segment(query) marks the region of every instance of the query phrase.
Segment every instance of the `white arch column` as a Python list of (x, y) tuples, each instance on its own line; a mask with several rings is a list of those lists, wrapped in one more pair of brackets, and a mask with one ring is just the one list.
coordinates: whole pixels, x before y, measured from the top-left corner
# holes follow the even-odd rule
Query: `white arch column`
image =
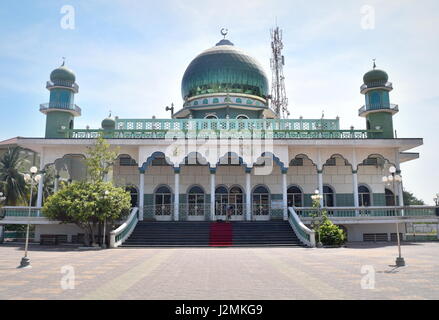
[(252, 214), (251, 213), (251, 170), (253, 169), (249, 168), (245, 168), (246, 180), (246, 204), (246, 219), (247, 221), (251, 221)]
[(285, 221), (288, 220), (288, 204), (287, 197), (288, 199), (287, 190), (287, 176), (288, 168), (282, 168), (282, 185), (283, 203), (283, 218)]
[(323, 169), (319, 169), (317, 170), (318, 176), (318, 186), (319, 194), (321, 195), (320, 202), (320, 206), (323, 207), (324, 203), (323, 194), (324, 196), (323, 183)]
[(42, 207), (43, 201), (43, 193), (44, 181), (45, 171), (43, 170), (42, 169), (40, 173), (41, 177), (38, 184), (38, 189), (37, 200), (36, 207)]
[[(353, 170), (352, 172), (353, 184), (354, 206), (357, 208), (359, 207), (359, 201), (358, 182), (358, 172), (357, 170)], [(357, 210), (355, 211), (357, 217), (359, 215), (359, 211)]]
[(180, 168), (178, 167), (174, 167), (174, 221), (179, 221), (179, 212), (180, 188)]
[(144, 186), (145, 170), (142, 168), (140, 168), (139, 171), (140, 175), (139, 176), (139, 220), (142, 221), (144, 220)]
[(215, 220), (215, 200), (216, 172), (216, 168), (210, 168), (210, 220), (213, 221)]

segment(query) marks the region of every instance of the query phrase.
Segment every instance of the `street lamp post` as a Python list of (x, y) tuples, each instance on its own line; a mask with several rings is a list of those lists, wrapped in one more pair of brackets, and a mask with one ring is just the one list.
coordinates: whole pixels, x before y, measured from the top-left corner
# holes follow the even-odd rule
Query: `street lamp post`
[[(401, 183), (402, 179), (400, 175), (396, 174), (397, 170), (395, 166), (391, 166), (389, 169), (390, 175), (388, 176), (384, 176), (382, 180), (383, 180), (384, 183), (389, 183), (387, 184), (393, 183), (393, 188), (394, 202), (395, 210), (394, 208), (396, 220), (398, 216), (396, 206), (397, 206), (396, 189), (396, 182), (397, 182)], [(398, 256), (396, 259), (396, 265), (397, 267), (401, 267), (405, 266), (405, 261), (401, 254), (401, 247), (399, 229), (399, 221), (397, 221), (396, 224), (396, 232), (398, 248)]]
[(19, 266), (17, 267), (20, 268), (31, 268), (30, 261), (31, 260), (27, 257), (28, 253), (29, 236), (30, 226), (30, 222), (31, 212), (32, 202), (34, 183), (37, 182), (37, 183), (41, 180), (41, 175), (37, 175), (38, 170), (37, 167), (32, 167), (30, 170), (30, 174), (25, 174), (24, 177), (26, 182), (29, 183), (30, 181), (31, 186), (29, 204), (28, 219), (26, 235), (25, 250), (25, 254), (21, 261)]
[[(315, 194), (311, 196), (312, 200), (316, 202), (318, 202), (318, 216), (319, 222), (318, 227), (320, 226), (321, 222), (321, 210), (322, 210), (321, 206), (320, 201), (323, 197), (324, 196), (320, 195), (320, 191), (319, 190), (315, 190)], [(323, 247), (323, 243), (322, 245), (321, 240), (320, 232), (318, 232), (318, 240), (317, 247), (319, 248)]]

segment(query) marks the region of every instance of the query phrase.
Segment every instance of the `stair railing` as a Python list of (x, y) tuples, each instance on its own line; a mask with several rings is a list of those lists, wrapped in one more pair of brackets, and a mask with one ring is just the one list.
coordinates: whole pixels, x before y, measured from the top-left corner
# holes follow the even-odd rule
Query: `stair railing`
[(129, 216), (125, 222), (119, 227), (115, 230), (110, 232), (110, 248), (116, 248), (120, 246), (131, 234), (135, 228), (139, 220), (138, 214), (139, 210), (138, 208), (133, 208), (130, 215)]
[(289, 212), (289, 216), (288, 220), (292, 228), (296, 234), (300, 241), (309, 247), (314, 247), (316, 246), (315, 237), (315, 231), (312, 230), (305, 226), (295, 211), (294, 208), (290, 207), (288, 208)]

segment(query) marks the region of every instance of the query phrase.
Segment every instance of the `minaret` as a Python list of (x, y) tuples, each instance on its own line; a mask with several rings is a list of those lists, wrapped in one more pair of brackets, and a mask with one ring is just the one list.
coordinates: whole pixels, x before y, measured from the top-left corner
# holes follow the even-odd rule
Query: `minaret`
[(372, 133), (370, 138), (394, 138), (393, 119), (393, 115), (399, 111), (398, 106), (390, 103), (389, 92), (393, 90), (393, 84), (387, 81), (389, 80), (388, 74), (384, 71), (376, 68), (375, 60), (374, 59), (373, 69), (366, 73), (363, 78), (364, 83), (361, 87), (361, 93), (365, 95), (366, 104), (359, 110), (359, 115), (366, 118), (367, 122), (367, 130), (383, 131), (379, 133)]
[(74, 104), (74, 95), (79, 92), (79, 87), (76, 83), (76, 77), (72, 70), (65, 67), (65, 60), (60, 67), (52, 71), (50, 77), (50, 81), (48, 81), (46, 87), (50, 92), (50, 103), (40, 105), (40, 111), (47, 116), (46, 119), (46, 129), (45, 138), (69, 138), (68, 131), (74, 128), (74, 117), (81, 116), (81, 110), (78, 106)]

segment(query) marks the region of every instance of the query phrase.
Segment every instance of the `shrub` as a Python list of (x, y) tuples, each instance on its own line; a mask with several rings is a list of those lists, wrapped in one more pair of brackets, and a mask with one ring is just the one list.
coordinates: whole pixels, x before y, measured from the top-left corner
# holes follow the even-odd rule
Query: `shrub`
[(316, 230), (317, 234), (317, 240), (320, 235), (320, 240), (323, 245), (333, 245), (338, 246), (343, 245), (346, 241), (346, 234), (341, 228), (334, 224), (332, 222), (327, 216), (325, 212), (322, 215), (322, 222)]

